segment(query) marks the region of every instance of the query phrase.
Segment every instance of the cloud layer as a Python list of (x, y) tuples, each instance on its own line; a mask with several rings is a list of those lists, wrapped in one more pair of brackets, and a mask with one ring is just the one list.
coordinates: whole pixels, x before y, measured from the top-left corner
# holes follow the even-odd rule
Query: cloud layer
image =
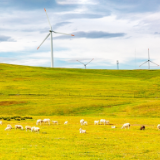
[[(0, 52), (1, 62), (17, 64), (21, 64), (37, 66), (50, 66), (50, 37), (46, 40), (37, 52), (37, 48), (49, 32), (50, 27), (44, 9), (45, 7), (47, 9), (47, 13), (54, 31), (75, 34), (74, 37), (55, 34), (53, 36), (54, 60), (56, 67), (76, 67), (84, 68), (79, 63), (70, 61), (69, 63), (68, 60), (77, 58), (86, 60), (94, 58), (94, 61), (87, 67), (96, 68), (116, 68), (116, 63), (118, 59), (123, 69), (131, 69), (138, 68), (141, 63), (147, 59), (147, 51), (149, 47), (151, 58), (155, 63), (160, 63), (160, 59), (159, 55), (160, 51), (159, 45), (160, 39), (160, 10), (160, 0), (129, 0), (113, 0), (55, 0), (0, 0), (0, 7), (1, 12), (0, 19)], [(157, 69), (157, 67), (153, 65), (152, 67)]]

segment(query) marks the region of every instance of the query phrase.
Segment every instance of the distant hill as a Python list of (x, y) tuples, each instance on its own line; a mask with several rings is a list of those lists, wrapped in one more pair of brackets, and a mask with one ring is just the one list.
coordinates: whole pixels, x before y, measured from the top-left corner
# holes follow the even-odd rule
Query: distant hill
[(74, 115), (119, 116), (136, 116), (159, 117), (160, 103), (160, 70), (110, 70), (88, 69), (73, 69), (55, 68), (33, 67), (5, 64), (0, 64), (0, 113), (3, 115)]

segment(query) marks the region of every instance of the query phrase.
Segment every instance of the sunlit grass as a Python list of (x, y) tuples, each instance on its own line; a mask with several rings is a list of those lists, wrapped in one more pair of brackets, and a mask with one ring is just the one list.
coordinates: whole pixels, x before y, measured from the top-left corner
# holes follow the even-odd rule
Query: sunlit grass
[[(53, 117), (47, 117), (53, 120), (58, 120), (59, 124), (57, 125), (45, 125), (39, 126), (41, 129), (40, 133), (31, 133), (30, 131), (26, 132), (25, 130), (17, 130), (13, 129), (9, 131), (3, 131), (8, 123), (6, 120), (0, 128), (1, 143), (0, 144), (1, 153), (0, 158), (3, 159), (64, 159), (159, 159), (160, 157), (159, 147), (160, 133), (157, 129), (156, 126), (159, 120), (160, 119), (154, 118), (149, 119), (145, 118), (110, 118), (110, 123), (116, 125), (117, 129), (112, 129), (110, 125), (93, 125), (93, 121), (101, 117), (81, 117), (55, 116)], [(16, 124), (28, 125), (35, 126), (36, 119), (41, 118), (43, 119), (45, 117), (33, 117), (32, 120), (23, 121), (19, 122), (14, 121), (8, 122), (13, 126)], [(83, 118), (88, 121), (89, 126), (84, 126), (81, 128), (86, 129), (87, 133), (85, 134), (79, 134), (79, 128), (81, 127), (79, 122), (80, 118)], [(131, 129), (121, 129), (122, 124), (126, 122), (131, 122)], [(145, 131), (140, 131), (139, 129), (142, 124), (147, 126)], [(65, 120), (69, 121), (68, 125), (63, 124)]]
[[(14, 120), (8, 121), (3, 120), (4, 124), (0, 128), (0, 151), (1, 149), (0, 159), (37, 159), (87, 159), (138, 159), (160, 159), (160, 149), (159, 145), (160, 137), (160, 133), (155, 126), (160, 123), (159, 119), (160, 99), (160, 70), (133, 70), (101, 70), (67, 69), (31, 67), (4, 64), (0, 64), (0, 116), (6, 117), (17, 116), (33, 116), (33, 119), (17, 121)], [(59, 121), (59, 125), (42, 125), (40, 133), (33, 133), (22, 130), (18, 130), (4, 131), (5, 127), (9, 124), (13, 125), (18, 124), (35, 126), (38, 118), (48, 118)], [(112, 129), (110, 125), (103, 126), (103, 125), (94, 126), (93, 121), (103, 118), (109, 120), (111, 124), (116, 125), (117, 129)], [(79, 134), (80, 125), (79, 120), (83, 118), (88, 121), (89, 125), (81, 127), (87, 130), (87, 134)], [(122, 123), (131, 123), (131, 129), (121, 130)], [(139, 131), (141, 125), (146, 125), (146, 131)], [(69, 121), (68, 125), (63, 124), (65, 120)]]

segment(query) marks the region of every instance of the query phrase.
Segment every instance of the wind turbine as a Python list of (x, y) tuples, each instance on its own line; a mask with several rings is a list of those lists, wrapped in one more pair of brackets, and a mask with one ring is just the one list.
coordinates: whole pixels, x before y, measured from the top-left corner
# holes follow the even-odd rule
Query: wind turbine
[(83, 64), (86, 70), (86, 67), (94, 58), (92, 60), (85, 64), (86, 63), (80, 62), (78, 59), (77, 61)]
[(45, 8), (44, 7), (44, 12), (45, 10), (46, 14), (50, 27), (49, 33), (39, 46), (37, 49), (37, 51), (40, 47), (49, 36), (51, 35), (51, 68), (55, 67), (54, 66), (54, 64), (53, 61), (54, 63), (53, 56), (53, 38), (52, 33), (59, 34), (67, 35), (74, 36), (73, 34), (68, 34), (64, 33), (56, 32), (52, 30), (52, 26), (51, 26), (47, 12)]
[(155, 63), (150, 60), (149, 51), (149, 47), (148, 49), (148, 60), (143, 63), (138, 67), (140, 67), (144, 64), (148, 62), (148, 69), (150, 69), (150, 63), (152, 63), (158, 66), (159, 66), (159, 65)]
[(119, 70), (119, 61), (117, 59), (117, 70)]

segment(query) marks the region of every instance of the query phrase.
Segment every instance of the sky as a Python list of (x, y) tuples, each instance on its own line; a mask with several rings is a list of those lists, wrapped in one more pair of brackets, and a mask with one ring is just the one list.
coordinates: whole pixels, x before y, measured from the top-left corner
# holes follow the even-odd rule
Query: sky
[[(148, 60), (148, 47), (151, 59), (155, 64), (160, 64), (160, 1), (158, 0), (77, 0), (0, 0), (0, 63), (23, 65), (30, 66), (51, 67), (51, 41), (49, 36), (37, 51), (37, 48), (48, 35), (50, 28), (44, 8), (46, 9), (53, 31), (71, 34), (74, 34), (75, 36), (57, 34), (53, 34), (54, 67), (63, 68), (84, 68), (83, 64), (90, 62), (87, 66), (88, 69), (117, 69), (117, 60), (119, 64), (119, 69), (145, 69), (149, 68), (147, 63), (139, 67), (144, 62)], [(160, 67), (152, 63), (151, 65), (151, 69), (160, 69)]]

